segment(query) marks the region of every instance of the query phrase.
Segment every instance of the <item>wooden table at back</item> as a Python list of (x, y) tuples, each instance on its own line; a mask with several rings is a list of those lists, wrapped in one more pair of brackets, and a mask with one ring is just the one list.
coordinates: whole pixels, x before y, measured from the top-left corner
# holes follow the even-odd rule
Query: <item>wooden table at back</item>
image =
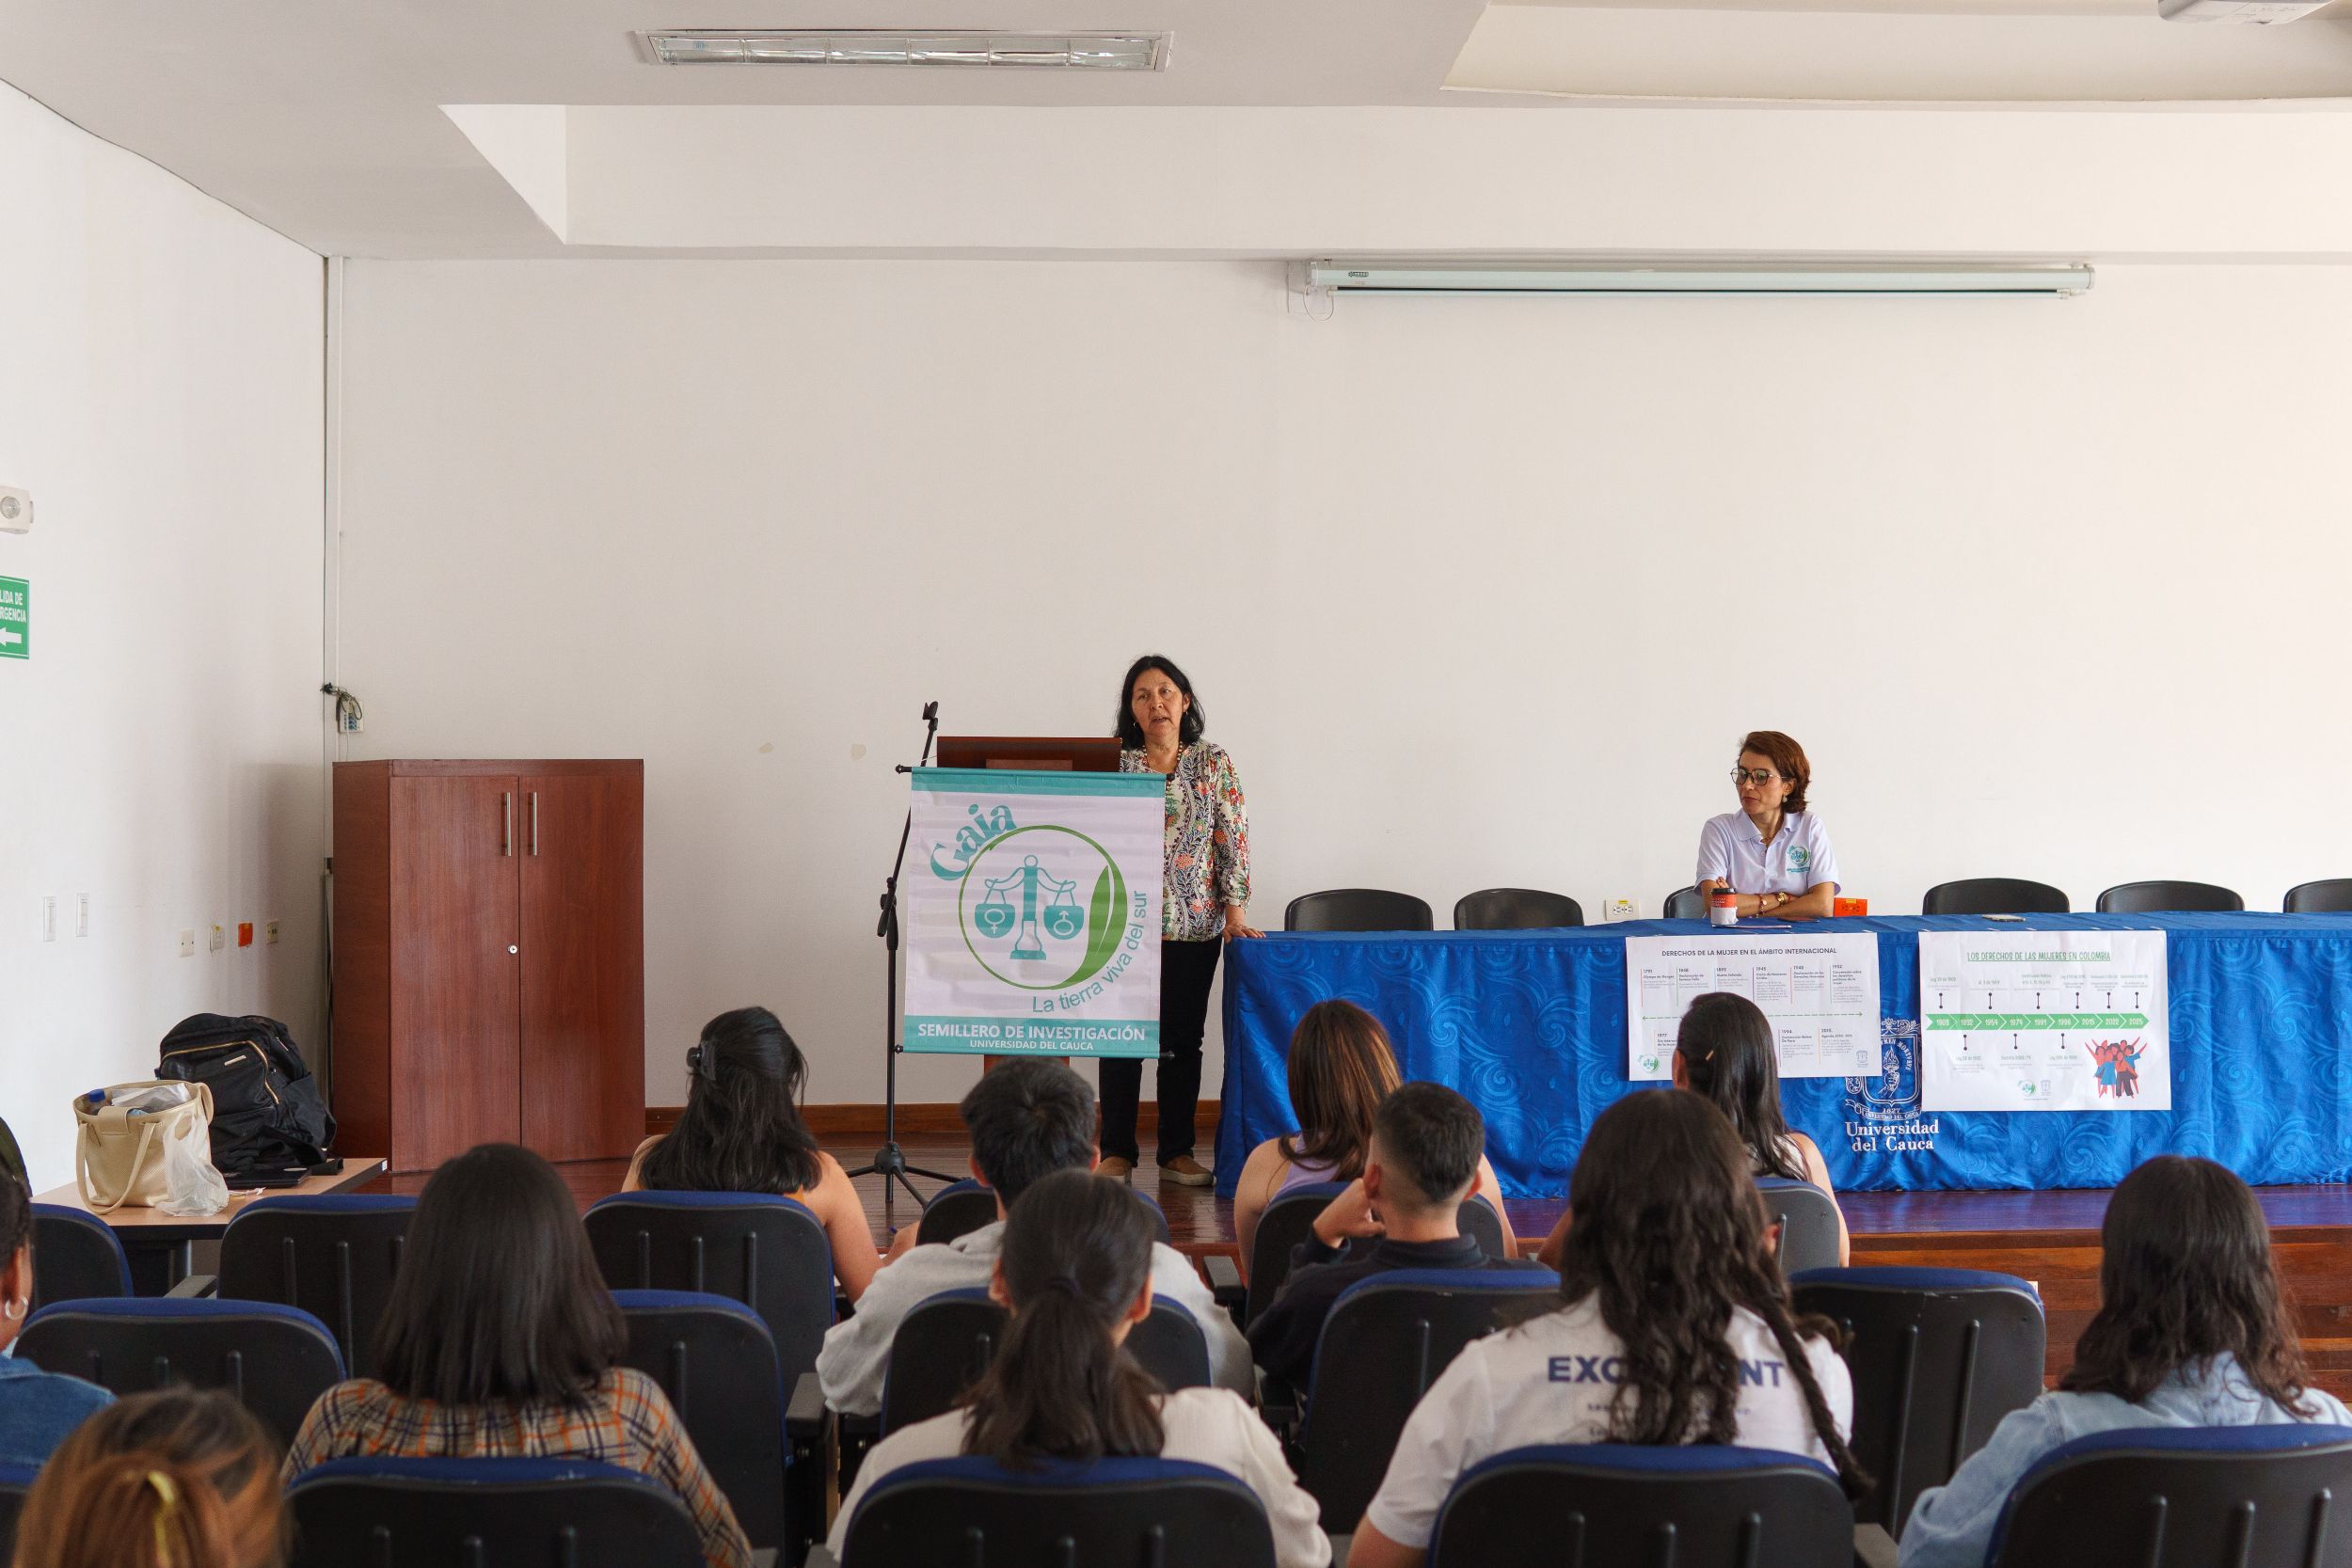
[(135, 1294), (161, 1296), (194, 1271), (194, 1248), (200, 1242), (217, 1243), (229, 1225), (246, 1205), (263, 1196), (319, 1196), (353, 1190), (386, 1173), (387, 1160), (380, 1156), (344, 1156), (341, 1172), (308, 1176), (296, 1186), (230, 1192), (229, 1206), (214, 1215), (177, 1216), (151, 1207), (126, 1205), (102, 1214), (84, 1199), (77, 1186), (67, 1185), (36, 1195), (34, 1201), (94, 1213), (109, 1226), (123, 1247), (130, 1265)]

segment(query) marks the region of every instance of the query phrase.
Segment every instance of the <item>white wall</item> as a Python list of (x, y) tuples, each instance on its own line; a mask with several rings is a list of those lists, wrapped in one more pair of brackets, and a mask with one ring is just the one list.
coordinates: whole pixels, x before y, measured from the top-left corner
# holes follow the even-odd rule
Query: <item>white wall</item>
[[(263, 1011), (289, 1021), (307, 1044), (318, 1036), (323, 802), (319, 714), (323, 337), (320, 259), (144, 162), (89, 135), (0, 86), (0, 185), (8, 208), (0, 282), (0, 481), (33, 491), (38, 523), (29, 536), (0, 535), (0, 573), (32, 582), (32, 658), (0, 662), (0, 1110), (24, 1144), (37, 1189), (72, 1180), (72, 1095), (103, 1084), (153, 1076), (160, 1036), (186, 1013)], [(280, 944), (235, 948), (235, 921), (280, 921)], [(39, 939), (42, 896), (58, 899), (58, 940)], [(229, 926), (228, 946), (209, 953), (205, 938), (214, 921)], [(197, 957), (179, 957), (178, 931), (199, 929)], [(90, 896), (90, 933), (75, 935), (79, 896)]]
[[(1250, 793), (1263, 925), (1296, 893), (1356, 882), (1417, 890), (1438, 907), (1496, 882), (1639, 897), (1645, 914), (1689, 877), (1700, 819), (1733, 803), (1725, 774), (1743, 729), (1785, 727), (1807, 744), (1853, 893), (1905, 913), (1932, 881), (1975, 873), (2050, 879), (2086, 906), (2105, 884), (2153, 875), (2216, 879), (2271, 907), (2291, 881), (2352, 870), (2342, 803), (2352, 737), (2334, 719), (2352, 492), (2340, 430), (2352, 385), (2352, 266), (2108, 266), (2080, 300), (1347, 300), (1324, 323), (1286, 314), (1278, 268), (1242, 263), (600, 261), (352, 264), (348, 297), (343, 675), (369, 705), (363, 754), (641, 754), (648, 763), (649, 1098), (677, 1102), (682, 1050), (709, 1014), (753, 1000), (774, 1005), (816, 1056), (815, 1101), (880, 1097), (877, 898), (927, 698), (959, 732), (1102, 732), (1126, 659), (1155, 647), (1187, 665)], [(910, 1057), (909, 1099), (952, 1098), (974, 1069)]]

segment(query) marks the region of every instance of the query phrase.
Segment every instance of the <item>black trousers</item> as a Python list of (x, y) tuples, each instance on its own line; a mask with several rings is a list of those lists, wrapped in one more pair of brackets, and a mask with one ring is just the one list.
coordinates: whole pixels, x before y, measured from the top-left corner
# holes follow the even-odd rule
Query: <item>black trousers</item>
[[(1206, 1012), (1223, 938), (1197, 942), (1162, 940), (1161, 953), (1160, 1054), (1156, 1069), (1159, 1113), (1157, 1157), (1161, 1164), (1194, 1153)], [(1100, 1150), (1104, 1158), (1139, 1159), (1136, 1127), (1143, 1062), (1134, 1058), (1104, 1058), (1098, 1068), (1102, 1114)]]

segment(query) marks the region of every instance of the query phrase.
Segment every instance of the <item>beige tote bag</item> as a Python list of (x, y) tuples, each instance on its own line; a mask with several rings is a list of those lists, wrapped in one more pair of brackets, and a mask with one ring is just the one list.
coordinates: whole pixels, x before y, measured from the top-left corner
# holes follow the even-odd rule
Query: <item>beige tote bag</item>
[[(209, 1160), (209, 1131), (214, 1102), (209, 1084), (148, 1081), (119, 1085), (76, 1098), (72, 1104), (78, 1124), (77, 1176), (81, 1196), (94, 1212), (106, 1213), (125, 1205), (154, 1207), (168, 1194), (167, 1152), (172, 1143), (193, 1138), (196, 1149)], [(122, 1101), (135, 1101), (150, 1090), (193, 1090), (183, 1103), (135, 1114)]]

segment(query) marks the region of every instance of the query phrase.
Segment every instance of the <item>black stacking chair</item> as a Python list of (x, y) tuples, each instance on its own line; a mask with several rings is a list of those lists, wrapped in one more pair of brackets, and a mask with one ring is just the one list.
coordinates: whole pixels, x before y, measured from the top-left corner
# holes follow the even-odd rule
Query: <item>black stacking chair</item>
[(1693, 885), (1680, 889), (1667, 895), (1662, 906), (1662, 917), (1667, 919), (1704, 920), (1708, 918), (1707, 899)]
[(1429, 1568), (1848, 1568), (1854, 1559), (1853, 1512), (1833, 1472), (1810, 1458), (1770, 1450), (1710, 1445), (1670, 1447), (1596, 1444), (1533, 1447), (1507, 1450), (1476, 1465), (1458, 1480), (1438, 1514), (1428, 1557)]
[(2286, 913), (2352, 912), (2352, 877), (2312, 881), (2297, 885), (2286, 893), (2282, 906)]
[(1275, 1568), (1271, 1526), (1256, 1495), (1235, 1477), (1209, 1465), (1157, 1458), (1121, 1457), (1019, 1472), (982, 1457), (967, 1456), (909, 1464), (876, 1481), (850, 1517), (842, 1568), (900, 1568), (912, 1564), (1209, 1564), (1223, 1568)]
[(297, 1476), (286, 1496), (296, 1536), (291, 1568), (453, 1568), (471, 1564), (560, 1564), (583, 1568), (704, 1568), (696, 1522), (677, 1496), (652, 1477), (615, 1465), (570, 1459), (426, 1459), (353, 1458), (334, 1460)]
[(39, 1473), (37, 1466), (0, 1463), (0, 1562), (12, 1562), (16, 1528), (26, 1496)]
[[(1263, 1212), (1254, 1237), (1243, 1319), (1245, 1325), (1269, 1307), (1289, 1275), (1292, 1248), (1308, 1239), (1314, 1219), (1330, 1201), (1345, 1190), (1346, 1182), (1306, 1183), (1279, 1195)], [(1475, 1196), (1463, 1201), (1457, 1212), (1457, 1229), (1476, 1241), (1486, 1257), (1499, 1263), (1514, 1260), (1504, 1243), (1501, 1217), (1485, 1197)]]
[(1429, 931), (1434, 928), (1434, 915), (1427, 902), (1411, 895), (1376, 889), (1351, 888), (1314, 893), (1293, 899), (1286, 909), (1284, 930), (1297, 932), (1359, 932)]
[(2042, 914), (2070, 912), (2071, 903), (2065, 892), (2048, 884), (2026, 879), (2000, 878), (1976, 878), (1945, 882), (1931, 888), (1923, 897), (1922, 913), (1927, 915)]
[(1581, 905), (1571, 896), (1535, 890), (1516, 888), (1490, 888), (1465, 895), (1455, 904), (1453, 919), (1455, 930), (1534, 929), (1582, 927), (1585, 923)]
[(2020, 1479), (1994, 1527), (1988, 1560), (1994, 1568), (2303, 1568), (2342, 1564), (2347, 1557), (2341, 1501), (2352, 1489), (2352, 1427), (2281, 1424), (2220, 1428), (2122, 1429), (2075, 1439), (2055, 1449)]
[(386, 1305), (416, 1205), (414, 1196), (367, 1194), (264, 1196), (246, 1206), (230, 1222), (222, 1236), (218, 1294), (224, 1300), (272, 1302), (302, 1308), (328, 1325), (352, 1377), (373, 1377), (373, 1331)]
[(2245, 908), (2242, 897), (2232, 890), (2200, 882), (2158, 879), (2122, 884), (2106, 889), (2098, 895), (2097, 911), (2127, 914), (2178, 912), (2240, 911)]
[(307, 1311), (272, 1303), (208, 1298), (116, 1298), (59, 1303), (33, 1313), (18, 1340), (17, 1354), (47, 1371), (78, 1377), (123, 1397), (176, 1385), (228, 1391), (271, 1428), (282, 1445), (292, 1440), (315, 1399), (344, 1379), (344, 1366), (327, 1326)]
[(1798, 1311), (1826, 1315), (1843, 1328), (1855, 1396), (1851, 1445), (1859, 1464), (1878, 1481), (1875, 1491), (1857, 1505), (1857, 1518), (1898, 1536), (1919, 1493), (1947, 1481), (1962, 1462), (1984, 1445), (2002, 1418), (2042, 1393), (2046, 1334), (2042, 1305), (2029, 1282), (2009, 1275), (1969, 1270), (1875, 1267), (1820, 1269), (1791, 1275), (1792, 1303)]
[(1472, 1271), (1403, 1270), (1372, 1275), (1347, 1288), (1334, 1304), (1316, 1345), (1316, 1372), (1296, 1442), (1298, 1481), (1320, 1502), (1322, 1528), (1333, 1534), (1353, 1532), (1386, 1472), (1403, 1426), (1421, 1398), (1466, 1344), (1508, 1322), (1558, 1305), (1558, 1278), (1549, 1270), (1519, 1268)]
[(1804, 1270), (1838, 1267), (1839, 1213), (1834, 1197), (1810, 1182), (1774, 1177), (1759, 1177), (1756, 1183), (1765, 1202), (1768, 1222), (1780, 1226), (1776, 1251), (1785, 1274), (1792, 1275)]
[[(996, 1215), (994, 1192), (977, 1181), (967, 1178), (940, 1190), (924, 1208), (916, 1235), (920, 1244), (948, 1242), (994, 1223)], [(1158, 1243), (1172, 1245), (1172, 1235), (1162, 1207), (1144, 1192), (1131, 1188), (1134, 1196), (1152, 1212)]]
[[(787, 1540), (785, 1393), (772, 1341), (760, 1316), (723, 1295), (685, 1291), (623, 1290), (613, 1292), (629, 1330), (624, 1363), (652, 1377), (660, 1386), (755, 1550), (783, 1547)], [(821, 1519), (814, 1519), (808, 1534), (821, 1529)]]
[(35, 1280), (32, 1305), (34, 1311), (59, 1301), (131, 1296), (132, 1285), (127, 1258), (112, 1228), (95, 1215), (77, 1208), (39, 1203), (32, 1205)]
[[(927, 1298), (908, 1312), (893, 1337), (883, 1388), (881, 1431), (885, 1435), (907, 1425), (946, 1413), (988, 1367), (1003, 1337), (1008, 1315), (984, 1288), (949, 1291)], [(1139, 1365), (1168, 1389), (1212, 1386), (1212, 1372), (1205, 1333), (1187, 1310), (1172, 1302), (1154, 1298), (1150, 1315), (1131, 1331), (1125, 1346)]]

